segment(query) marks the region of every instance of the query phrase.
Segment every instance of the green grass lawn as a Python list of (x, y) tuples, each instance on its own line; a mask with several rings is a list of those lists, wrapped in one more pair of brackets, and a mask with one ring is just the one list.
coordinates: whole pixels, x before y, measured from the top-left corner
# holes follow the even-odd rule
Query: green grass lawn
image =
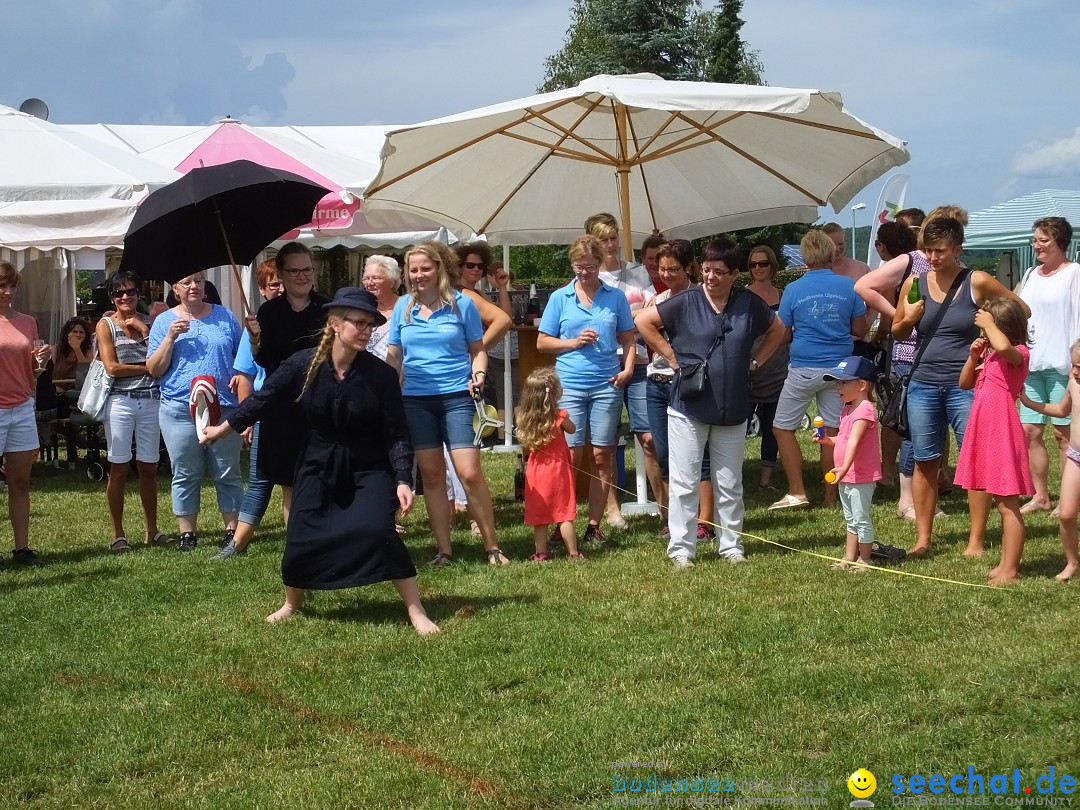
[[(614, 778), (734, 780), (725, 796), (780, 797), (779, 782), (792, 776), (805, 783), (793, 795), (847, 807), (846, 776), (861, 766), (877, 775), (876, 806), (888, 805), (893, 774), (1021, 771), (1025, 787), (1043, 773), (1080, 775), (1080, 697), (1075, 629), (1080, 621), (1077, 586), (1052, 580), (1062, 561), (1055, 523), (1044, 513), (1030, 518), (1022, 584), (1008, 590), (974, 588), (877, 572), (861, 577), (829, 572), (826, 561), (750, 540), (750, 564), (732, 567), (701, 548), (695, 569), (675, 573), (664, 557), (658, 518), (639, 518), (586, 561), (488, 567), (479, 544), (464, 528), (455, 531), (456, 563), (442, 570), (422, 565), (434, 552), (422, 506), (408, 519), (407, 543), (420, 568), (421, 593), (442, 634), (423, 640), (412, 631), (391, 585), (314, 595), (303, 615), (277, 627), (262, 621), (282, 600), (279, 565), (284, 536), (277, 499), (247, 558), (212, 562), (220, 529), (213, 508), (203, 510), (201, 548), (189, 555), (145, 547), (123, 556), (112, 555), (103, 484), (37, 464), (32, 499), (32, 544), (50, 563), (38, 569), (0, 571), (3, 666), (0, 675), (0, 808), (584, 808), (613, 806), (613, 788)], [(802, 550), (839, 556), (844, 532), (839, 510), (764, 511), (775, 495), (748, 488), (747, 531)], [(987, 561), (960, 557), (968, 533), (962, 492), (946, 497), (935, 559), (899, 569), (978, 584), (998, 555), (999, 522), (993, 516)], [(486, 454), (502, 548), (519, 561), (531, 554), (531, 530), (521, 524), (522, 505), (502, 499), (512, 488), (513, 458)], [(874, 519), (881, 541), (907, 547), (914, 529), (895, 516), (895, 491), (879, 490)], [(130, 491), (128, 532), (142, 538), (135, 492)], [(171, 529), (167, 480), (160, 478), (162, 526)], [(675, 793), (651, 795), (684, 800), (709, 794)], [(756, 482), (757, 462), (747, 461), (746, 481)], [(617, 762), (660, 763), (649, 767), (613, 766)]]

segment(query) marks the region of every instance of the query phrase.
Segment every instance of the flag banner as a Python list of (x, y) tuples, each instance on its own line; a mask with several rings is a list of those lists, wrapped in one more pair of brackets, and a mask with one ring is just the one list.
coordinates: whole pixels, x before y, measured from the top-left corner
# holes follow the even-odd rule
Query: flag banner
[(905, 207), (905, 199), (909, 175), (897, 173), (890, 176), (882, 187), (874, 217), (868, 247), (868, 254), (867, 263), (872, 270), (876, 268), (883, 263), (875, 250), (876, 236), (880, 224), (895, 220), (896, 213)]

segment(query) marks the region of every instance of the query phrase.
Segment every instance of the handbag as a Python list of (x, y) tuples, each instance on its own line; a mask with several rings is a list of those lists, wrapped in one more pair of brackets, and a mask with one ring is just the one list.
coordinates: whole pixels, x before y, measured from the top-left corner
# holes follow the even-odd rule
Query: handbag
[(702, 395), (708, 387), (708, 377), (707, 364), (710, 357), (722, 340), (723, 332), (721, 331), (716, 338), (702, 361), (679, 367), (679, 391), (681, 399), (693, 399)]
[(78, 398), (77, 407), (86, 417), (95, 422), (103, 420), (105, 413), (107, 400), (114, 382), (114, 378), (106, 372), (104, 365), (100, 359), (94, 359), (91, 363)]
[[(922, 356), (953, 300), (959, 288), (969, 271), (965, 268), (956, 276), (947, 293), (929, 330), (920, 334), (919, 348), (914, 357), (910, 372), (900, 378), (893, 375), (895, 382), (888, 397), (884, 402), (880, 419), (880, 424), (896, 433), (904, 439), (910, 439), (910, 433), (907, 410), (907, 402), (909, 381)], [(917, 279), (912, 283), (918, 283)]]

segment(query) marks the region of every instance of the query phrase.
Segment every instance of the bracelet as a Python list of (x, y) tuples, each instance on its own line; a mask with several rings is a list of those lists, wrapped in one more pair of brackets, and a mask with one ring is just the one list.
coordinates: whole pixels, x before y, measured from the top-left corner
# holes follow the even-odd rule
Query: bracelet
[(474, 379), (479, 376), (482, 375), (486, 378), (488, 375), (486, 370), (480, 370), (478, 371), (474, 371), (473, 374)]

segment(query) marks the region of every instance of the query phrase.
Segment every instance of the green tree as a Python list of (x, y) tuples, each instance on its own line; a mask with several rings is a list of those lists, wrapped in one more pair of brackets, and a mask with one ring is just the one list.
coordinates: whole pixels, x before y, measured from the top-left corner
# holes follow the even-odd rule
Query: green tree
[(699, 30), (697, 39), (704, 44), (698, 56), (703, 80), (713, 82), (764, 85), (762, 64), (757, 51), (750, 50), (740, 34), (744, 23), (740, 16), (743, 4), (742, 0), (722, 0), (714, 10), (700, 14), (697, 23)]

